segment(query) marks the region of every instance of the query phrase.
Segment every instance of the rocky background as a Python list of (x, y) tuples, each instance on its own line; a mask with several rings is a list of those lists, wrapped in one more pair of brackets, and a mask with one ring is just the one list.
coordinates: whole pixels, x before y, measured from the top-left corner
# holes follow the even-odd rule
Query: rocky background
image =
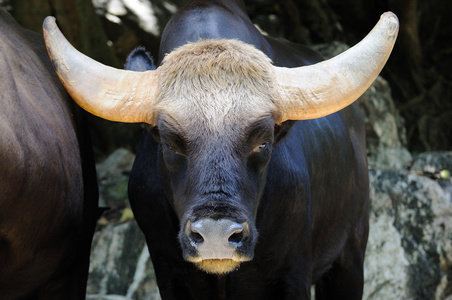
[[(401, 31), (394, 52), (383, 73), (359, 101), (366, 123), (370, 183), (371, 211), (371, 227), (365, 265), (365, 284), (364, 299), (419, 299), (452, 300), (452, 150), (452, 21), (450, 17), (452, 1), (440, 0), (425, 1), (327, 0), (283, 0), (278, 2), (266, 0), (245, 0), (251, 17), (260, 29), (272, 35), (312, 46), (327, 58), (343, 51), (358, 41), (371, 29), (382, 12), (389, 9), (396, 12), (401, 22)], [(137, 299), (160, 299), (152, 266), (142, 233), (134, 220), (127, 200), (127, 183), (141, 129), (140, 125), (125, 125), (104, 121), (92, 116), (90, 122), (97, 161), (101, 206), (108, 207), (100, 219), (93, 243), (87, 299)], [(168, 19), (186, 1), (182, 0), (85, 0), (0, 0), (0, 5), (7, 8), (22, 25), (39, 32), (44, 17), (51, 14), (56, 15), (61, 29), (72, 43), (85, 54), (112, 66), (121, 67), (127, 55), (135, 46), (143, 45), (156, 56), (161, 32)]]

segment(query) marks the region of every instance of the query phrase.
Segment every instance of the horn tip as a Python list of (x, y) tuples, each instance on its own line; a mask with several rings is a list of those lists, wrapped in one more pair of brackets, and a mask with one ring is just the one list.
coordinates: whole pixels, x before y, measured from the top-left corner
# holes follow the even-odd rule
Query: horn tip
[(56, 26), (56, 18), (53, 16), (48, 16), (44, 19), (43, 24), (43, 30), (45, 31), (49, 31), (53, 30)]
[(382, 14), (380, 19), (383, 21), (385, 21), (387, 25), (389, 33), (389, 35), (393, 35), (397, 33), (399, 29), (399, 20), (397, 16), (397, 15), (390, 11), (389, 11)]

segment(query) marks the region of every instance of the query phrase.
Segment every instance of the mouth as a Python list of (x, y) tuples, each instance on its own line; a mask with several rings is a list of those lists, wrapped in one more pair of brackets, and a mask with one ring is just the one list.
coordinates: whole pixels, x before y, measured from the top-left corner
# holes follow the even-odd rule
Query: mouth
[(223, 275), (231, 272), (238, 269), (241, 262), (231, 259), (205, 259), (207, 260), (202, 260), (198, 262), (194, 263), (201, 270), (211, 274)]
[(243, 262), (251, 261), (253, 257), (249, 257), (235, 254), (230, 258), (207, 258), (203, 259), (198, 256), (194, 257), (186, 256), (185, 260), (194, 264), (198, 268), (203, 271), (210, 274), (223, 275), (227, 274), (238, 269)]

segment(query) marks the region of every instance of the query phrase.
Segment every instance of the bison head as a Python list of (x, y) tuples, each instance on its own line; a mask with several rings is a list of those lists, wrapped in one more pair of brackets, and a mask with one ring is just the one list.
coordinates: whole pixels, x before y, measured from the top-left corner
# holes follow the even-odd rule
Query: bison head
[(398, 22), (394, 14), (386, 13), (368, 36), (357, 45), (335, 58), (310, 66), (289, 69), (274, 66), (266, 55), (252, 46), (236, 40), (202, 40), (184, 45), (168, 54), (156, 70), (141, 72), (113, 69), (92, 60), (75, 50), (65, 39), (56, 26), (54, 18), (47, 18), (44, 23), (44, 34), (49, 54), (60, 78), (67, 90), (79, 105), (93, 114), (113, 121), (128, 122), (143, 122), (150, 125), (150, 130), (160, 144), (168, 199), (180, 221), (179, 239), (185, 259), (212, 273), (228, 273), (242, 262), (252, 260), (258, 233), (254, 221), (265, 182), (265, 174), (279, 125), (285, 121), (318, 118), (335, 112), (351, 104), (369, 87), (384, 66), (396, 39)]

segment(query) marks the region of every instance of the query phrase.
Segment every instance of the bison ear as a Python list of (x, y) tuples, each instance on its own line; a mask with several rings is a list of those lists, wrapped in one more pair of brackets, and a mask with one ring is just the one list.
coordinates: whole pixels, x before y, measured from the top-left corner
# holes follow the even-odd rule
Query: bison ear
[(132, 51), (128, 56), (126, 60), (125, 67), (124, 67), (126, 70), (142, 72), (150, 70), (155, 70), (156, 68), (152, 57), (149, 52), (146, 51), (144, 47), (138, 47)]
[(274, 144), (276, 144), (278, 143), (285, 138), (287, 134), (297, 121), (295, 120), (288, 120), (278, 125), (275, 125), (274, 140)]

